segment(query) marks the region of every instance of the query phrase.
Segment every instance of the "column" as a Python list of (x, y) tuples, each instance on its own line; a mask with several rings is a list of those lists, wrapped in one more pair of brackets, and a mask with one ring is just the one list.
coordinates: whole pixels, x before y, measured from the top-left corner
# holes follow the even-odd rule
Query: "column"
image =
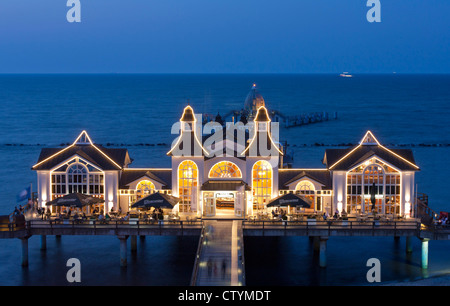
[(137, 237), (136, 235), (132, 235), (131, 238), (131, 242), (130, 240), (131, 246), (131, 252), (135, 253), (136, 251), (137, 253)]
[(408, 253), (412, 253), (412, 237), (408, 237), (410, 236), (406, 237), (406, 252)]
[(313, 238), (312, 236), (313, 242), (313, 250), (316, 255), (320, 250), (320, 237), (316, 236), (314, 236)]
[(27, 267), (28, 265), (28, 241), (29, 237), (23, 237), (25, 238), (20, 238), (21, 242), (22, 250), (22, 260), (21, 264), (23, 267)]
[(326, 246), (328, 238), (329, 237), (320, 237), (319, 240), (320, 240), (319, 253), (319, 263), (320, 267), (325, 268), (327, 264), (326, 251)]
[(40, 249), (42, 250), (46, 250), (47, 248), (46, 237), (45, 235), (41, 235), (41, 242)]
[(428, 243), (429, 239), (423, 238), (421, 239), (422, 245), (422, 256), (421, 261), (422, 269), (427, 269), (428, 267)]
[(127, 265), (127, 242), (128, 236), (118, 236), (120, 243), (120, 266), (122, 267), (126, 267)]

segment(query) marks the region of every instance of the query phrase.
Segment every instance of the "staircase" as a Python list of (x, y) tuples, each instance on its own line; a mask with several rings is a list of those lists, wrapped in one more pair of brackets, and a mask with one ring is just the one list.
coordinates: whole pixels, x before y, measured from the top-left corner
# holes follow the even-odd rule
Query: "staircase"
[(428, 195), (421, 193), (420, 192), (417, 196), (417, 214), (423, 224), (429, 225), (433, 223), (436, 219), (436, 216), (438, 216), (438, 214), (428, 206)]

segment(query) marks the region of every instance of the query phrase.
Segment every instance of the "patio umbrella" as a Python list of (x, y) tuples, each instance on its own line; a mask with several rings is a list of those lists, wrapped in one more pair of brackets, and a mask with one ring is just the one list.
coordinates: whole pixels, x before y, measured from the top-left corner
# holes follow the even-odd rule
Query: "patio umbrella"
[(376, 199), (376, 188), (375, 183), (373, 183), (371, 189), (371, 195), (372, 211), (376, 210), (375, 209)]
[(93, 205), (105, 202), (102, 199), (79, 193), (71, 193), (59, 198), (57, 198), (47, 203), (46, 205), (60, 206), (71, 207), (75, 207), (80, 208), (89, 205)]
[(132, 205), (132, 208), (148, 208), (152, 207), (157, 208), (172, 208), (181, 200), (178, 198), (170, 195), (157, 192), (156, 192), (145, 197), (136, 202)]
[(296, 194), (292, 193), (289, 193), (282, 195), (271, 200), (267, 205), (267, 207), (282, 206), (295, 206), (299, 207), (310, 208), (312, 203), (312, 201), (301, 195)]

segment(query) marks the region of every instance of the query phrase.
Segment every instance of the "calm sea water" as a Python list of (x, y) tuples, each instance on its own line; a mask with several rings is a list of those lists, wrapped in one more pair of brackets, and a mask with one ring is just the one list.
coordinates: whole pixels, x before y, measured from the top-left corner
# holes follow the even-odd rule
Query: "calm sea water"
[[(345, 143), (357, 143), (368, 129), (383, 143), (401, 145), (414, 150), (416, 161), (422, 170), (417, 174), (418, 191), (429, 194), (431, 207), (438, 211), (450, 211), (450, 205), (447, 201), (447, 189), (450, 184), (448, 162), (450, 138), (450, 75), (357, 75), (353, 78), (340, 78), (335, 75), (0, 75), (0, 162), (4, 169), (0, 173), (0, 214), (7, 214), (14, 209), (16, 194), (31, 183), (36, 187), (36, 175), (30, 168), (36, 162), (42, 147), (71, 143), (82, 130), (87, 130), (93, 140), (98, 144), (128, 147), (134, 167), (170, 167), (170, 160), (165, 154), (176, 135), (169, 134), (172, 124), (178, 120), (187, 101), (198, 113), (225, 114), (234, 109), (241, 109), (252, 84), (256, 82), (268, 108), (291, 114), (320, 111), (338, 112), (338, 120), (289, 129), (281, 129), (280, 138), (289, 142), (296, 167), (320, 167), (325, 148)], [(65, 285), (66, 260), (74, 256), (82, 261), (82, 285), (189, 285), (198, 239), (194, 238), (151, 237), (139, 242), (137, 255), (129, 255), (128, 269), (119, 268), (119, 243), (116, 237), (65, 237), (59, 242), (49, 236), (47, 253), (39, 251), (39, 237), (31, 237), (30, 242), (30, 267), (24, 270), (20, 266), (20, 242), (16, 240), (0, 240), (0, 285)], [(382, 266), (382, 281), (406, 280), (450, 272), (450, 242), (430, 241), (429, 269), (425, 275), (420, 268), (420, 242), (414, 238), (413, 254), (406, 257), (404, 239), (397, 243), (391, 238), (330, 238), (328, 242), (328, 266), (326, 270), (317, 268), (309, 240), (303, 237), (245, 238), (247, 285), (258, 285), (365, 284), (367, 258), (380, 258)]]

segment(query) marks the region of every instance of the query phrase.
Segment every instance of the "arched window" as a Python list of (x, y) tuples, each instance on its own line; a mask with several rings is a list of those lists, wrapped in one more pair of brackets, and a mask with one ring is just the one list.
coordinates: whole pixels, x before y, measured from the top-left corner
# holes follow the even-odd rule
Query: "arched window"
[(64, 164), (51, 172), (52, 199), (76, 192), (86, 194), (92, 195), (103, 198), (104, 196), (104, 176), (102, 171), (77, 157)]
[[(375, 212), (386, 214), (400, 214), (400, 172), (376, 158), (372, 158), (359, 166), (350, 171), (347, 175), (347, 213), (372, 212), (372, 205), (371, 196), (373, 191), (375, 195)], [(375, 183), (375, 189), (373, 187)]]
[(311, 203), (315, 203), (315, 188), (313, 184), (309, 181), (305, 180), (304, 181), (300, 181), (295, 188), (296, 192), (304, 196), (312, 201)]
[(253, 207), (256, 211), (265, 209), (267, 204), (272, 196), (272, 168), (269, 162), (262, 160), (255, 163), (252, 170), (252, 175), (253, 203)]
[(214, 165), (211, 169), (209, 173), (209, 178), (242, 178), (242, 175), (240, 170), (238, 166), (235, 164), (231, 162), (227, 161), (223, 161)]
[(70, 166), (67, 172), (68, 180), (68, 187), (69, 193), (76, 193), (74, 192), (86, 194), (87, 192), (87, 169), (81, 164), (77, 163), (71, 166)]
[(148, 180), (144, 180), (140, 182), (139, 182), (136, 188), (136, 200), (138, 200), (154, 192), (155, 188), (154, 184), (150, 181)]
[(179, 164), (178, 171), (178, 182), (180, 202), (179, 205), (179, 212), (189, 212), (192, 201), (196, 201), (197, 199), (196, 194), (197, 190), (198, 178), (198, 168), (196, 164), (192, 161), (187, 160)]

